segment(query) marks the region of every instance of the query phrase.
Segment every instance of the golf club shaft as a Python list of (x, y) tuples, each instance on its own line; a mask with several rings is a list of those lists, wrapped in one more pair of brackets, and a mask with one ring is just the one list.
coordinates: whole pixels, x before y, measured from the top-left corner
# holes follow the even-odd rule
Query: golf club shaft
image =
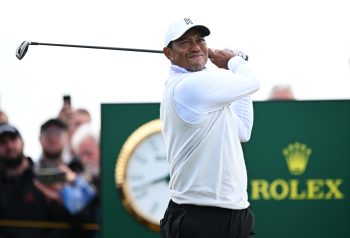
[(69, 47), (82, 48), (101, 49), (112, 50), (131, 51), (138, 52), (157, 53), (164, 53), (160, 50), (156, 50), (142, 49), (128, 48), (112, 47), (98, 46), (80, 45), (65, 44), (47, 43), (34, 42), (30, 42), (30, 45), (41, 45), (52, 46)]

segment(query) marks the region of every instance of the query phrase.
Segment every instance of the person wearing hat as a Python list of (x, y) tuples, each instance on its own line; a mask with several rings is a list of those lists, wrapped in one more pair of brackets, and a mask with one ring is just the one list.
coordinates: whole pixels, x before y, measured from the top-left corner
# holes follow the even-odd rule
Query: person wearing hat
[(16, 238), (29, 237), (37, 238), (44, 237), (49, 237), (48, 230), (28, 227), (25, 228), (20, 226), (24, 221), (29, 222), (40, 222), (49, 220), (49, 205), (45, 197), (35, 185), (35, 177), (32, 160), (23, 154), (24, 142), (18, 130), (12, 125), (6, 123), (0, 125), (0, 218), (1, 222), (0, 231), (0, 237), (12, 237)]
[(68, 222), (72, 224), (72, 229), (66, 229), (60, 231), (56, 230), (57, 237), (94, 237), (95, 233), (96, 232), (83, 230), (81, 224), (87, 222), (91, 218), (91, 214), (87, 214), (93, 209), (85, 209), (96, 196), (96, 188), (83, 176), (78, 173), (74, 172), (72, 168), (66, 164), (63, 158), (63, 154), (68, 142), (68, 127), (65, 122), (58, 118), (52, 118), (43, 123), (40, 129), (40, 142), (42, 146), (42, 155), (39, 161), (39, 167), (42, 171), (49, 170), (53, 170), (58, 174), (62, 173), (65, 176), (49, 181), (42, 180), (42, 183), (38, 183), (38, 186), (48, 199), (53, 201), (52, 208), (54, 212), (54, 219), (59, 222)]
[(45, 168), (50, 167), (56, 167), (60, 165), (60, 164), (64, 164), (63, 155), (64, 150), (68, 143), (68, 129), (67, 124), (60, 119), (56, 118), (52, 118), (43, 123), (40, 129), (40, 135), (39, 140), (41, 144), (42, 148), (42, 154), (39, 160), (40, 166)]
[[(189, 18), (183, 18), (171, 24), (165, 35), (163, 53), (171, 63), (169, 76), (165, 84), (160, 110), (160, 118), (162, 122), (162, 131), (165, 142), (170, 169), (170, 191), (171, 199), (163, 218), (160, 223), (162, 237), (201, 238), (220, 238), (233, 237), (245, 238), (254, 236), (254, 218), (247, 195), (247, 174), (241, 142), (247, 142), (250, 138), (253, 122), (253, 107), (250, 95), (259, 90), (259, 84), (242, 53), (230, 50), (216, 50), (208, 48), (205, 37), (210, 34), (209, 28)], [(208, 69), (207, 63), (208, 58), (215, 66)]]
[[(68, 168), (63, 159), (63, 152), (68, 142), (68, 128), (66, 123), (60, 119), (56, 118), (50, 118), (41, 125), (39, 140), (42, 147), (42, 153), (38, 161), (37, 167), (38, 179), (37, 186), (51, 204), (51, 219), (56, 222), (64, 222), (73, 223), (74, 218), (62, 202), (60, 192), (67, 182), (75, 178), (75, 174)], [(75, 225), (70, 229), (56, 229), (52, 230), (52, 236), (57, 237), (75, 237)], [(49, 176), (40, 176), (50, 173), (52, 174)]]

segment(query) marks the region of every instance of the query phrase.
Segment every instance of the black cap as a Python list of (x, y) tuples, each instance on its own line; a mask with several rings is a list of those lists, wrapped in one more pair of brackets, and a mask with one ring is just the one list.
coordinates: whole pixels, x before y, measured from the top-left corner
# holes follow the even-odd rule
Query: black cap
[(0, 124), (0, 137), (1, 137), (6, 134), (16, 136), (20, 136), (20, 134), (18, 130), (13, 126), (7, 123), (2, 123), (4, 124)]
[(47, 128), (51, 126), (55, 126), (63, 130), (68, 130), (67, 124), (63, 121), (62, 120), (57, 118), (52, 118), (54, 119), (50, 119), (47, 121), (42, 125), (40, 130), (41, 132), (46, 130)]

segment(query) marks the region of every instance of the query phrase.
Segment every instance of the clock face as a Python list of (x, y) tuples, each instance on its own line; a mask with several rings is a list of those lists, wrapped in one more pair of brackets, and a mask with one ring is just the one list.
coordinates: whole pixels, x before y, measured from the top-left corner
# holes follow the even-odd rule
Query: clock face
[(153, 230), (159, 230), (159, 222), (162, 218), (167, 207), (170, 197), (169, 186), (169, 172), (164, 141), (161, 131), (161, 125), (159, 120), (155, 120), (145, 124), (139, 128), (128, 138), (123, 147), (118, 158), (116, 173), (117, 187), (121, 189), (124, 204), (129, 211), (140, 221)]

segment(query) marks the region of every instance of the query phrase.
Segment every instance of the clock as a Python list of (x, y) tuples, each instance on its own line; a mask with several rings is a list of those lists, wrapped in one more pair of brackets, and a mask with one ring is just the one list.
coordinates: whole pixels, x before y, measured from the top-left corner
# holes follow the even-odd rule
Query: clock
[(169, 182), (170, 178), (169, 173), (169, 167), (166, 155), (165, 143), (161, 131), (161, 121), (157, 119), (144, 124), (135, 130), (126, 140), (122, 147), (117, 160), (115, 171), (115, 178), (116, 186), (120, 191), (123, 204), (126, 208), (138, 221), (155, 231), (160, 231), (160, 220), (162, 219), (170, 199)]

